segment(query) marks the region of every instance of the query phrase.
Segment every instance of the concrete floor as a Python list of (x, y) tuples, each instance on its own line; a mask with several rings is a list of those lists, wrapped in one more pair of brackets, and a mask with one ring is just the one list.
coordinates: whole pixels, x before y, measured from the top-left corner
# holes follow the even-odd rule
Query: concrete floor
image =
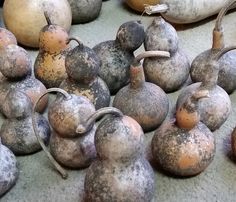
[[(206, 171), (195, 177), (182, 179), (167, 176), (158, 170), (155, 170), (156, 184), (155, 201), (166, 202), (202, 202), (204, 201), (211, 202), (215, 201), (220, 202), (225, 202), (236, 201), (236, 165), (231, 156), (230, 151), (230, 135), (236, 123), (236, 92), (230, 95), (232, 102), (232, 113), (227, 121), (215, 134), (217, 142), (217, 147), (215, 159)], [(42, 151), (30, 156), (17, 157), (20, 167), (20, 176), (15, 186), (6, 194), (0, 200), (2, 202), (39, 202), (43, 201), (58, 202), (67, 202), (82, 201), (84, 176), (87, 170), (77, 170), (69, 171), (69, 179), (63, 180), (51, 165), (46, 156)], [(103, 3), (102, 13), (97, 20), (88, 24), (80, 25), (73, 25), (71, 29), (71, 36), (78, 36), (87, 45), (91, 47), (100, 42), (105, 40), (114, 39), (117, 29), (125, 21), (141, 19), (146, 28), (150, 24), (153, 18), (148, 16), (142, 17), (126, 8), (120, 0), (111, 0)], [(180, 45), (184, 51), (188, 54), (190, 61), (201, 52), (211, 47), (211, 42), (212, 30), (214, 25), (215, 17), (214, 17), (193, 25), (180, 26), (177, 28), (180, 41)], [(236, 12), (232, 12), (225, 17), (224, 22), (226, 44), (236, 44)], [(170, 102), (175, 103), (178, 92), (169, 94)], [(145, 134), (147, 142), (151, 139), (153, 133)], [(34, 61), (37, 51), (29, 50)], [(136, 53), (140, 52), (144, 49), (141, 47)]]

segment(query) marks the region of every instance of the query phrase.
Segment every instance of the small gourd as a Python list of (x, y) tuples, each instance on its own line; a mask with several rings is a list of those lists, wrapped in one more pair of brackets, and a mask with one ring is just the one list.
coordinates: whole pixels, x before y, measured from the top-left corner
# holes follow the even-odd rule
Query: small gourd
[(60, 26), (55, 24), (52, 24), (49, 17), (46, 11), (44, 14), (47, 21), (48, 25), (44, 26), (40, 32), (39, 37), (39, 52), (35, 61), (34, 67), (34, 71), (35, 77), (41, 81), (47, 88), (58, 87), (62, 81), (66, 78), (65, 61), (65, 56), (69, 49), (67, 42), (68, 38), (68, 34), (66, 30)]
[(0, 50), (10, 44), (14, 44), (17, 45), (17, 41), (13, 33), (12, 33), (8, 30), (4, 28), (0, 27)]
[(209, 93), (207, 90), (198, 89), (194, 92), (192, 92), (191, 96), (182, 104), (176, 112), (175, 118), (167, 120), (156, 130), (152, 140), (152, 154), (154, 159), (163, 169), (172, 174), (179, 176), (191, 176), (196, 175), (203, 171), (212, 161), (214, 157), (215, 153), (215, 140), (214, 135), (207, 126), (200, 122), (200, 115), (198, 111), (198, 99), (208, 99)]
[[(1, 50), (0, 59), (0, 71), (4, 77), (0, 81), (0, 109), (2, 112), (2, 105), (5, 98), (10, 89), (14, 89), (16, 88), (23, 92), (27, 94), (33, 103), (37, 100), (39, 96), (43, 94), (46, 90), (46, 87), (38, 80), (32, 75), (32, 63), (29, 55), (26, 50), (14, 44), (8, 44), (5, 48)], [(46, 108), (48, 99), (46, 96), (44, 99), (42, 99), (38, 106), (37, 111), (42, 112)]]
[(75, 38), (70, 38), (68, 41), (74, 40), (78, 42), (78, 46), (68, 52), (66, 56), (65, 63), (66, 70), (68, 77), (61, 83), (60, 88), (63, 89), (69, 93), (72, 93), (77, 95), (81, 95), (86, 97), (94, 104), (96, 109), (102, 108), (104, 107), (108, 107), (110, 102), (110, 93), (108, 88), (105, 82), (98, 76), (98, 72), (101, 64), (101, 62), (94, 50), (84, 45)]
[[(191, 65), (190, 74), (191, 78), (193, 82), (199, 82), (203, 81), (207, 74), (206, 64), (208, 60), (214, 59), (214, 58), (219, 51), (223, 48), (224, 48), (224, 35), (222, 26), (222, 22), (223, 18), (228, 10), (233, 6), (231, 5), (236, 5), (236, 1), (234, 0), (235, 1), (230, 1), (223, 7), (218, 15), (213, 32), (213, 41), (212, 48), (201, 53), (194, 59)], [(230, 94), (231, 93), (236, 89), (236, 79), (235, 81), (236, 74), (236, 56), (235, 52), (229, 52), (225, 54), (218, 60), (218, 61), (220, 68), (217, 82), (219, 86), (223, 88), (226, 92)]]
[(115, 201), (124, 202), (128, 201), (145, 202), (149, 202), (153, 199), (155, 187), (154, 174), (149, 162), (144, 158), (144, 146), (143, 141), (144, 135), (141, 127), (135, 120), (130, 117), (123, 115), (118, 109), (109, 107), (111, 108), (104, 108), (97, 111), (86, 120), (85, 124), (78, 125), (77, 132), (80, 133), (85, 133), (90, 128), (92, 123), (98, 118), (106, 114), (112, 114), (113, 116), (106, 117), (99, 125), (96, 131), (95, 138), (95, 142), (98, 158), (91, 164), (86, 173), (84, 185), (85, 195), (85, 202)]
[[(19, 155), (24, 155), (34, 153), (40, 150), (41, 147), (37, 140), (36, 136), (34, 135), (34, 131), (32, 125), (32, 103), (30, 99), (26, 94), (22, 92), (17, 89), (14, 89), (9, 92), (6, 97), (3, 104), (3, 111), (7, 119), (4, 120), (0, 130), (0, 136), (3, 144), (7, 146), (14, 154)], [(44, 116), (37, 113), (36, 115), (36, 124), (39, 131), (40, 138), (47, 143), (49, 139), (50, 133), (50, 127), (47, 120)]]
[(18, 178), (19, 172), (18, 168), (17, 161), (14, 155), (6, 146), (2, 145), (1, 141), (1, 137), (0, 140), (0, 197), (4, 194), (14, 186)]
[[(38, 102), (45, 95), (50, 92), (58, 92), (59, 94), (55, 100), (51, 103), (48, 109), (48, 119), (50, 124), (52, 128), (52, 134), (49, 141), (50, 153), (47, 149), (43, 142), (39, 136), (39, 132), (36, 126), (36, 117), (34, 113), (33, 120), (33, 127), (36, 135), (41, 146), (51, 161), (60, 173), (63, 178), (67, 178), (67, 173), (58, 163), (67, 167), (74, 168), (81, 168), (88, 167), (91, 163), (96, 157), (96, 152), (94, 144), (94, 136), (96, 128), (94, 124), (87, 133), (79, 134), (76, 131), (78, 125), (85, 122), (89, 116), (95, 112), (95, 107), (86, 97), (82, 96), (78, 96), (73, 94), (69, 94), (65, 91), (61, 89), (55, 88), (50, 88), (47, 92), (38, 99)], [(37, 105), (37, 101), (34, 108), (34, 110)]]
[(147, 81), (151, 82), (161, 87), (167, 93), (175, 91), (181, 88), (189, 77), (189, 73), (190, 65), (189, 61), (186, 55), (179, 47), (179, 43), (177, 33), (173, 26), (166, 22), (163, 18), (159, 16), (154, 19), (151, 25), (147, 28), (144, 43), (145, 50), (149, 51), (153, 50), (157, 50), (166, 51), (170, 52), (170, 58), (146, 58), (143, 63), (145, 75)]
[(133, 52), (141, 46), (144, 40), (145, 33), (144, 28), (140, 21), (130, 21), (122, 24), (119, 28), (117, 32), (116, 39), (103, 42), (100, 43), (92, 49), (97, 53), (101, 60), (101, 66), (99, 70), (99, 75), (106, 83), (111, 93), (114, 94), (120, 89), (128, 83), (129, 79), (129, 65), (133, 62), (134, 58)]
[(210, 59), (205, 65), (204, 69), (206, 69), (205, 75), (203, 78), (202, 82), (194, 83), (182, 89), (178, 97), (176, 107), (177, 109), (186, 101), (193, 91), (200, 87), (201, 89), (205, 89), (209, 91), (210, 97), (209, 99), (201, 99), (199, 102), (199, 112), (201, 116), (201, 120), (212, 132), (219, 128), (226, 121), (230, 114), (231, 110), (231, 101), (228, 94), (224, 89), (217, 85), (218, 76), (220, 67), (218, 60), (226, 53), (231, 50), (236, 48), (236, 47), (232, 46), (221, 50), (216, 54), (214, 58)]
[(157, 128), (163, 121), (166, 117), (169, 109), (169, 101), (167, 96), (163, 90), (158, 86), (152, 83), (146, 82), (144, 75), (143, 68), (140, 62), (143, 58), (152, 57), (169, 57), (170, 55), (167, 51), (147, 51), (137, 56), (133, 62), (130, 67), (130, 84), (124, 87), (118, 91), (114, 98), (113, 102), (113, 106), (121, 111), (126, 115), (131, 117), (137, 121), (145, 132), (153, 130)]

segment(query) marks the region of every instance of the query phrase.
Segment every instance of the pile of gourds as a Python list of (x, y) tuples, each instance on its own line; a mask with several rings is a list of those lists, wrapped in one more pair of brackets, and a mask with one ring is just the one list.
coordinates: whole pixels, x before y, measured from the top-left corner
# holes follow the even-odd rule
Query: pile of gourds
[[(193, 8), (183, 9), (184, 2), (180, 4), (176, 1), (165, 0), (144, 2), (127, 0), (127, 4), (136, 10), (151, 13), (161, 12), (164, 18), (157, 16), (146, 30), (140, 21), (129, 21), (122, 24), (118, 29), (115, 39), (99, 43), (93, 48), (88, 47), (78, 38), (69, 36), (68, 32), (73, 18), (73, 23), (83, 23), (96, 19), (101, 9), (102, 1), (96, 1), (96, 4), (86, 1), (42, 1), (34, 8), (39, 19), (35, 29), (29, 26), (34, 23), (25, 21), (33, 19), (26, 10), (19, 11), (18, 15), (29, 15), (24, 21), (29, 27), (18, 27), (14, 25), (21, 20), (12, 10), (17, 5), (16, 0), (5, 0), (3, 11), (5, 24), (8, 29), (0, 28), (0, 110), (5, 118), (0, 130), (0, 197), (15, 184), (19, 173), (15, 156), (35, 153), (42, 148), (63, 178), (67, 178), (67, 172), (62, 166), (79, 169), (88, 167), (84, 183), (85, 201), (150, 201), (154, 198), (155, 184), (153, 170), (145, 156), (144, 132), (155, 131), (150, 146), (153, 159), (158, 165), (171, 174), (179, 176), (194, 176), (205, 170), (214, 159), (216, 148), (214, 132), (224, 124), (231, 112), (231, 102), (228, 94), (235, 90), (236, 61), (235, 53), (231, 52), (236, 46), (224, 47), (222, 24), (222, 20), (227, 11), (236, 5), (236, 0), (223, 2), (209, 13), (196, 14), (195, 10), (201, 10), (198, 4), (193, 4)], [(202, 53), (194, 59), (191, 65), (186, 54), (180, 48), (177, 32), (173, 26), (164, 19), (177, 23), (188, 23), (197, 21), (219, 12), (213, 32), (213, 47)], [(39, 53), (33, 66), (27, 51), (18, 45), (17, 41), (21, 44), (32, 47), (39, 47)], [(175, 109), (171, 110), (167, 93), (180, 90)], [(232, 149), (236, 156), (236, 131), (232, 135)], [(53, 6), (58, 6), (58, 13), (62, 8), (65, 15), (58, 15), (50, 10)], [(135, 56), (134, 53), (144, 43), (145, 52)], [(48, 106), (48, 95), (53, 91), (55, 99)], [(48, 119), (41, 115), (47, 107)], [(70, 41), (75, 41), (77, 45), (71, 49)], [(189, 76), (194, 82), (186, 86)], [(88, 16), (83, 16), (91, 11), (95, 12)], [(111, 103), (111, 95), (115, 96)], [(48, 151), (46, 144), (50, 147)], [(18, 22), (12, 19), (17, 18)]]

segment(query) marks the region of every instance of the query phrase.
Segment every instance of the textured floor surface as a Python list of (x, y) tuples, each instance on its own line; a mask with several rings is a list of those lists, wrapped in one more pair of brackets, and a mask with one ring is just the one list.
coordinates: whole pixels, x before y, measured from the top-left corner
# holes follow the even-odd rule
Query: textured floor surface
[[(233, 93), (230, 97), (232, 101), (232, 113), (227, 121), (215, 134), (217, 142), (217, 147), (215, 159), (205, 172), (195, 177), (185, 179), (175, 178), (166, 175), (155, 169), (156, 185), (155, 197), (154, 201), (167, 202), (201, 202), (205, 201), (210, 202), (225, 202), (236, 201), (236, 163), (232, 160), (230, 152), (230, 135), (236, 123), (236, 93)], [(30, 156), (19, 157), (17, 159), (19, 163), (20, 175), (18, 182), (11, 190), (0, 199), (1, 202), (39, 202), (43, 201), (58, 202), (75, 202), (82, 201), (83, 187), (84, 177), (87, 170), (79, 170), (69, 171), (69, 179), (63, 180), (53, 168), (43, 152), (40, 152)], [(102, 11), (98, 19), (88, 24), (80, 25), (72, 25), (70, 36), (77, 36), (87, 45), (91, 47), (100, 42), (114, 38), (118, 28), (123, 22), (136, 19), (140, 19), (146, 27), (151, 23), (153, 17), (142, 17), (130, 11), (119, 0), (111, 0), (103, 3)], [(188, 55), (190, 61), (201, 52), (211, 47), (212, 30), (215, 22), (215, 16), (202, 22), (191, 25), (177, 27), (181, 47)], [(236, 12), (232, 12), (224, 18), (225, 40), (227, 45), (236, 44)], [(175, 103), (178, 92), (169, 95), (171, 103)], [(29, 50), (33, 61), (38, 51)], [(152, 133), (145, 134), (147, 142), (152, 137)], [(136, 53), (140, 52), (144, 49), (141, 47)]]

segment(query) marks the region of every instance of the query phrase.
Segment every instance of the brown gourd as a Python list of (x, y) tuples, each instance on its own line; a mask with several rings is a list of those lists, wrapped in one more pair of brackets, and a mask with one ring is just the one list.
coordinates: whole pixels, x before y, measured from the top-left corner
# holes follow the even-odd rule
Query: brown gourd
[(106, 83), (109, 89), (111, 94), (114, 94), (120, 89), (128, 83), (129, 79), (129, 67), (133, 60), (134, 60), (134, 56), (133, 52), (141, 46), (144, 40), (144, 28), (140, 21), (130, 21), (122, 24), (119, 28), (116, 35), (116, 39), (103, 42), (96, 45), (93, 49), (97, 54), (101, 60), (101, 66), (99, 70), (99, 75)]
[(88, 169), (86, 173), (84, 185), (85, 196), (84, 198), (86, 202), (115, 201), (126, 202), (126, 201), (149, 202), (153, 199), (155, 187), (153, 171), (149, 163), (144, 156), (144, 148), (143, 141), (144, 135), (141, 127), (135, 120), (130, 117), (123, 115), (118, 109), (109, 107), (111, 108), (106, 108), (100, 109), (90, 116), (84, 124), (78, 125), (77, 132), (80, 133), (84, 133), (92, 127), (91, 124), (98, 118), (107, 114), (111, 114), (110, 117), (106, 116), (99, 125), (96, 131), (95, 138), (95, 144), (98, 156), (97, 160), (94, 161)]
[[(50, 88), (47, 92), (38, 99), (38, 101), (44, 96), (48, 93), (53, 92), (58, 92), (59, 94), (55, 100), (51, 103), (48, 109), (48, 119), (50, 124), (52, 128), (52, 134), (49, 141), (50, 153), (47, 149), (43, 142), (39, 136), (39, 132), (36, 126), (36, 117), (34, 112), (33, 119), (33, 125), (34, 131), (39, 142), (41, 146), (46, 153), (48, 157), (60, 173), (63, 178), (67, 178), (67, 174), (65, 170), (59, 164), (72, 168), (81, 168), (88, 167), (91, 163), (96, 157), (96, 152), (94, 144), (94, 136), (96, 128), (94, 124), (86, 133), (81, 134), (77, 134), (76, 131), (78, 125), (85, 122), (89, 116), (95, 112), (95, 107), (86, 97), (82, 96), (78, 96), (73, 94), (69, 94), (65, 91), (61, 89), (55, 88)], [(37, 107), (37, 101), (33, 108)]]
[(18, 42), (23, 45), (31, 47), (38, 48), (39, 44), (39, 34), (41, 29), (46, 25), (46, 21), (43, 13), (46, 12), (48, 13), (51, 20), (56, 24), (62, 27), (69, 32), (71, 25), (72, 17), (71, 10), (70, 6), (67, 0), (20, 0), (22, 1), (14, 0), (5, 0), (3, 8), (3, 17), (4, 23), (7, 29), (11, 31), (16, 37)]
[(166, 51), (170, 52), (170, 58), (146, 58), (143, 64), (144, 68), (145, 76), (148, 81), (157, 85), (161, 87), (167, 93), (175, 91), (181, 88), (189, 77), (189, 73), (190, 65), (189, 61), (186, 55), (179, 47), (179, 43), (177, 33), (173, 26), (166, 22), (161, 16), (154, 18), (154, 19), (151, 25), (147, 28), (144, 43), (145, 50), (149, 51), (153, 50), (157, 50)]
[(73, 24), (86, 23), (92, 21), (98, 17), (100, 13), (102, 6), (102, 0), (68, 0), (68, 1), (70, 4), (72, 12), (72, 22)]
[[(19, 155), (24, 155), (34, 153), (42, 149), (37, 140), (36, 136), (34, 135), (34, 131), (32, 125), (32, 109), (33, 105), (30, 99), (26, 94), (16, 89), (9, 91), (6, 97), (3, 104), (3, 111), (7, 119), (4, 120), (0, 130), (0, 136), (3, 144), (9, 148), (14, 154)], [(50, 128), (47, 119), (43, 116), (37, 113), (36, 115), (36, 124), (39, 131), (40, 138), (47, 144), (49, 139), (50, 133)]]
[(95, 106), (96, 110), (97, 109), (109, 106), (110, 102), (110, 93), (108, 88), (106, 84), (98, 75), (99, 70), (101, 63), (100, 59), (97, 55), (94, 50), (84, 45), (78, 40), (75, 38), (71, 38), (67, 41), (69, 42), (73, 40), (77, 41), (78, 45), (74, 49), (70, 50), (66, 56), (65, 61), (65, 65), (67, 74), (67, 78), (61, 83), (60, 87), (70, 93), (87, 97)]
[[(14, 44), (10, 44), (1, 50), (0, 59), (0, 72), (4, 75), (0, 82), (0, 109), (2, 112), (2, 105), (5, 98), (10, 89), (18, 89), (23, 92), (27, 94), (33, 103), (37, 100), (39, 96), (43, 94), (46, 90), (45, 86), (38, 80), (32, 75), (32, 63), (29, 55), (26, 50)], [(49, 98), (45, 97), (40, 102), (37, 108), (37, 111), (42, 112), (46, 108), (48, 99)]]
[(0, 140), (0, 180), (0, 197), (12, 188), (15, 184), (18, 178), (19, 172), (18, 168), (17, 161), (13, 153), (5, 146), (1, 143), (1, 137)]
[(136, 11), (141, 12), (143, 12), (145, 10), (145, 6), (151, 5), (155, 5), (159, 3), (159, 0), (125, 0), (125, 2), (128, 6)]
[(165, 51), (147, 51), (142, 53), (136, 57), (130, 67), (130, 84), (124, 87), (118, 91), (114, 98), (113, 102), (113, 106), (121, 111), (126, 115), (131, 117), (137, 121), (145, 132), (153, 130), (157, 128), (163, 121), (166, 117), (169, 110), (169, 101), (167, 96), (163, 90), (158, 86), (152, 83), (146, 82), (144, 75), (143, 68), (140, 62), (143, 58), (152, 57), (167, 57), (171, 55)]
[(45, 11), (45, 18), (47, 19), (48, 25), (42, 28), (39, 35), (39, 52), (34, 65), (34, 71), (35, 77), (41, 81), (47, 88), (58, 87), (61, 83), (66, 77), (65, 62), (65, 57), (69, 49), (67, 42), (68, 40), (68, 34), (66, 30), (60, 26), (55, 24), (52, 24), (48, 15)]
[(205, 64), (207, 72), (205, 72), (206, 75), (201, 82), (194, 83), (184, 88), (180, 93), (177, 100), (176, 108), (178, 109), (187, 98), (198, 88), (205, 89), (209, 90), (210, 98), (206, 99), (201, 99), (199, 102), (199, 112), (201, 117), (201, 121), (212, 131), (214, 131), (219, 128), (226, 121), (229, 116), (231, 112), (231, 101), (226, 91), (217, 85), (219, 70), (220, 69), (218, 60), (226, 53), (231, 50), (235, 49), (235, 45), (231, 47), (228, 47), (223, 49), (218, 52), (214, 58), (209, 60)]
[[(204, 78), (208, 70), (204, 69), (206, 68), (205, 64), (208, 60), (213, 59), (218, 52), (223, 48), (224, 48), (224, 34), (222, 24), (223, 16), (225, 16), (226, 12), (234, 5), (236, 5), (236, 1), (234, 0), (235, 1), (231, 1), (224, 6), (221, 10), (217, 17), (215, 26), (213, 32), (213, 41), (212, 48), (201, 53), (193, 60), (191, 66), (190, 71), (190, 75), (193, 82), (200, 82), (205, 79)], [(222, 56), (218, 61), (220, 68), (217, 82), (219, 86), (223, 88), (226, 92), (230, 94), (231, 93), (236, 89), (236, 79), (235, 81), (236, 73), (236, 56), (235, 52), (231, 51)]]
[(200, 114), (198, 111), (198, 99), (208, 99), (209, 93), (207, 90), (202, 90), (198, 87), (188, 98), (177, 110), (176, 113), (175, 118), (171, 118), (166, 121), (156, 130), (151, 143), (153, 157), (157, 164), (162, 167), (165, 171), (178, 176), (191, 176), (196, 175), (206, 169), (213, 160), (215, 153), (215, 139), (213, 134), (206, 125), (200, 122)]

